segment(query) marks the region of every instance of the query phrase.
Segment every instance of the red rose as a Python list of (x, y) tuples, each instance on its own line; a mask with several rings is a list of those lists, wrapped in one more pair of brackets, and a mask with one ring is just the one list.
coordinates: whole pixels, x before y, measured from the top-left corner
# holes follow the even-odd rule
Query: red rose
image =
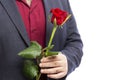
[(51, 9), (51, 11), (50, 11), (52, 14), (51, 22), (53, 23), (55, 18), (56, 18), (57, 25), (62, 25), (62, 24), (66, 19), (68, 17), (68, 13), (67, 12), (62, 10), (58, 8), (54, 8), (56, 9)]

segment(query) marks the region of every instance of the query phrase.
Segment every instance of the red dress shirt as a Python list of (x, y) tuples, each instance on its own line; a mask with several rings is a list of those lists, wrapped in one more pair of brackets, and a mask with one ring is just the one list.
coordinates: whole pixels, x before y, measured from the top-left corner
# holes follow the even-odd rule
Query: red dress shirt
[(23, 20), (24, 24), (26, 28), (26, 30), (31, 41), (36, 41), (41, 45), (43, 46), (41, 47), (45, 47), (45, 16), (44, 7), (42, 1), (43, 0), (32, 0), (30, 7), (26, 2), (26, 0), (16, 0), (16, 3), (18, 7), (18, 9), (20, 13)]
[[(26, 28), (26, 30), (31, 41), (36, 41), (43, 47), (45, 47), (45, 34), (46, 36), (45, 32), (46, 34), (45, 29), (45, 14), (43, 5), (42, 0), (32, 0), (30, 7), (28, 4), (27, 6), (26, 0), (16, 0), (16, 3), (21, 16), (23, 20), (24, 24)], [(46, 77), (47, 79), (46, 75), (42, 74), (40, 80), (47, 80)]]

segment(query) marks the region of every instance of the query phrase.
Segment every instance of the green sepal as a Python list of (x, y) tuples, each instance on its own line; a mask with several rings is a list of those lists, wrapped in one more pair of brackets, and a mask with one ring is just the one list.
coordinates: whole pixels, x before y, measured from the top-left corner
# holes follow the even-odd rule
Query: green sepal
[(25, 60), (24, 63), (23, 68), (23, 72), (26, 78), (27, 76), (28, 79), (32, 79), (36, 77), (37, 75), (38, 77), (39, 70), (38, 66), (31, 60)]
[(46, 56), (45, 54), (46, 57), (56, 55), (58, 55), (59, 52), (55, 51), (48, 51)]
[(31, 41), (30, 46), (19, 53), (17, 54), (20, 56), (24, 58), (33, 59), (34, 59), (41, 54), (41, 49), (42, 49), (41, 45), (40, 45), (36, 42), (35, 41)]

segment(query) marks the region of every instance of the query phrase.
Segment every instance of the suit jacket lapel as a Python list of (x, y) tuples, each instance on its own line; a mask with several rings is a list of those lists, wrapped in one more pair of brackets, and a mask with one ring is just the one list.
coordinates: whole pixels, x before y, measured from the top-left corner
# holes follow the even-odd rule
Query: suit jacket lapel
[(46, 22), (46, 46), (47, 46), (52, 32), (53, 24), (50, 24), (52, 23), (48, 20), (49, 14), (50, 16), (50, 11), (52, 8), (56, 8), (58, 6), (56, 5), (52, 5), (54, 2), (54, 0), (43, 0), (44, 8), (45, 8)]
[(15, 1), (16, 0), (0, 0), (3, 6), (6, 10), (11, 20), (12, 21), (14, 21), (12, 22), (16, 25), (15, 26), (23, 39), (27, 45), (29, 45), (29, 41), (30, 43), (28, 36), (26, 32), (26, 30), (21, 18), (16, 6)]
[[(53, 26), (53, 24), (51, 24), (51, 23), (48, 19), (49, 14), (50, 16), (50, 10), (53, 8), (58, 8), (58, 7), (62, 9), (63, 9), (63, 5), (62, 7), (60, 0), (43, 0), (43, 1), (44, 6), (45, 10), (46, 15), (45, 13), (46, 17), (46, 47), (48, 43), (50, 38)], [(56, 37), (56, 36), (57, 35), (53, 36)], [(54, 41), (53, 40), (53, 42), (54, 42)]]
[(46, 21), (46, 46), (47, 46), (49, 41), (52, 29), (52, 26), (50, 26), (50, 22), (48, 20), (48, 15), (50, 14), (49, 11), (51, 8), (49, 4), (50, 4), (49, 1), (50, 0), (43, 0), (44, 7), (45, 9)]

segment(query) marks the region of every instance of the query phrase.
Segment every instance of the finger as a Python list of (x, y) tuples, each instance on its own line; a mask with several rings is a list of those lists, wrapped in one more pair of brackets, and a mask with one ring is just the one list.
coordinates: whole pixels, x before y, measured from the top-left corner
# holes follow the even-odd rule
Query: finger
[(51, 56), (45, 57), (41, 59), (41, 62), (47, 62), (56, 61), (60, 60), (58, 56), (57, 55), (55, 56)]
[(64, 71), (63, 67), (57, 67), (55, 68), (50, 68), (44, 69), (46, 68), (42, 69), (41, 68), (41, 73), (46, 74), (56, 74)]
[(57, 79), (64, 78), (62, 77), (66, 76), (67, 73), (65, 72), (59, 72), (61, 73), (54, 74), (50, 74), (46, 75), (50, 78)]
[(40, 65), (38, 66), (46, 68), (45, 67), (47, 68), (52, 67), (59, 67), (63, 64), (62, 63), (61, 61), (54, 61), (52, 62), (40, 63)]

